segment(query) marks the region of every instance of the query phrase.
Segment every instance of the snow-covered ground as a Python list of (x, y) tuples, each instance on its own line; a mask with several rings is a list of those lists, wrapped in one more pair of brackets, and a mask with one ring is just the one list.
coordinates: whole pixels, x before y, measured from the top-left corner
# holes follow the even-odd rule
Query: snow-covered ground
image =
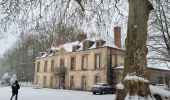
[[(48, 88), (42, 89), (34, 89), (31, 87), (21, 87), (21, 89), (19, 91), (18, 100), (115, 100), (115, 96), (114, 94), (98, 95), (94, 95), (90, 92), (78, 91), (67, 90), (53, 89), (46, 89)], [(0, 87), (0, 100), (9, 100), (11, 96), (11, 88), (9, 87)], [(14, 98), (12, 99), (14, 100)]]

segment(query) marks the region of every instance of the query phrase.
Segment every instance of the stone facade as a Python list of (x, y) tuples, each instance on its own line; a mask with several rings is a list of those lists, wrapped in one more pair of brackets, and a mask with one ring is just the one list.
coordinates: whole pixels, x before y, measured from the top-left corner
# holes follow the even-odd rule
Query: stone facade
[[(110, 84), (111, 85), (115, 85), (121, 82), (122, 80), (123, 73), (124, 57), (125, 50), (121, 48), (121, 39), (117, 39), (117, 38), (121, 38), (120, 29), (119, 27), (114, 28), (116, 40), (107, 35), (107, 36), (83, 39), (87, 37), (85, 36), (84, 36), (80, 39), (74, 42), (68, 43), (63, 44), (58, 41), (53, 43), (51, 48), (45, 52), (40, 53), (40, 56), (36, 58), (34, 81), (34, 84), (36, 84), (40, 85), (44, 87), (53, 88), (63, 88), (76, 90), (80, 90), (91, 91), (92, 87), (95, 83), (101, 82)], [(170, 71), (168, 70), (164, 70), (158, 69), (148, 68), (149, 74), (150, 72), (149, 78), (150, 82), (154, 84), (166, 84), (170, 86), (169, 82), (170, 78)]]
[[(58, 88), (61, 86), (60, 81), (60, 75), (53, 75), (55, 74), (52, 69), (52, 60), (54, 63), (54, 69), (58, 67), (58, 68), (61, 67), (61, 62), (63, 59), (64, 63), (64, 67), (66, 67), (66, 72), (64, 78), (64, 86), (66, 89), (85, 90), (90, 91), (93, 85), (97, 82), (102, 82), (112, 84), (112, 69), (111, 71), (112, 66), (116, 66), (116, 64), (123, 64), (123, 55), (124, 51), (112, 48), (106, 47), (102, 47), (104, 48), (101, 48), (89, 50), (82, 51), (69, 53), (65, 50), (64, 49), (60, 49), (56, 54), (57, 55), (49, 57), (41, 58), (37, 58), (36, 60), (35, 79), (35, 84), (39, 84), (44, 86), (45, 87), (54, 88)], [(98, 68), (95, 67), (96, 57), (98, 54), (100, 58), (100, 63)], [(83, 69), (82, 66), (83, 61), (81, 60), (86, 59), (82, 57), (87, 57), (87, 63), (86, 68)], [(73, 69), (72, 67), (71, 60), (74, 59), (75, 59), (75, 65)], [(112, 61), (112, 63), (109, 62)], [(44, 68), (47, 67), (46, 69)]]
[[(77, 41), (75, 42), (57, 45), (55, 44), (51, 49), (46, 52), (42, 53), (39, 54), (42, 54), (38, 57), (36, 59), (34, 82), (34, 84), (38, 84), (44, 87), (53, 88), (63, 88), (76, 90), (80, 90), (91, 91), (93, 85), (100, 82), (107, 83), (111, 85), (113, 84), (113, 72), (112, 68), (122, 65), (123, 65), (124, 61), (124, 49), (121, 48), (115, 45), (114, 41), (115, 41), (113, 38), (107, 35), (107, 36), (98, 37), (92, 38), (88, 38), (81, 41)], [(117, 33), (117, 37), (120, 37), (121, 33)], [(122, 43), (118, 43), (120, 47), (120, 45)], [(120, 27), (116, 27), (117, 29)], [(120, 30), (116, 32), (120, 32)]]

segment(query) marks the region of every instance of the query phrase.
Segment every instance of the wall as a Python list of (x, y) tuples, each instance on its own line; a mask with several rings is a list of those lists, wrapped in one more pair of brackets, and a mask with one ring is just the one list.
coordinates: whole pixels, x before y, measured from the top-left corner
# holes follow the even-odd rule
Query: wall
[[(166, 70), (151, 68), (147, 68), (148, 70), (148, 76), (150, 77), (148, 77), (150, 81), (151, 84), (167, 84), (169, 88), (170, 86), (170, 70)], [(112, 81), (116, 82), (114, 83), (117, 84), (121, 82), (122, 80), (123, 72), (123, 68), (114, 68), (113, 71), (113, 76), (116, 78)]]
[[(55, 60), (55, 64), (54, 64), (56, 68), (59, 67), (60, 67), (60, 59), (64, 59), (65, 63), (65, 66), (67, 70), (67, 72), (65, 75), (65, 88), (67, 89), (71, 89), (70, 78), (72, 76), (74, 76), (74, 86), (72, 89), (78, 90), (82, 90), (81, 85), (82, 76), (86, 76), (87, 78), (86, 89), (84, 90), (89, 91), (90, 91), (95, 83), (94, 81), (95, 79), (95, 75), (100, 76), (100, 82), (106, 83), (113, 84), (113, 74), (112, 65), (121, 65), (122, 62), (123, 64), (123, 59), (124, 51), (122, 51), (118, 49), (108, 48), (109, 47), (105, 47), (103, 48), (94, 49), (83, 51), (73, 52), (69, 53), (63, 49), (61, 49), (57, 52), (55, 56), (37, 59), (36, 60), (36, 65), (38, 61), (39, 63), (40, 61), (40, 70), (39, 72), (35, 72), (35, 77), (34, 83), (36, 83), (36, 76), (40, 76), (39, 79), (40, 77), (38, 84), (40, 84), (44, 86), (44, 87), (59, 88), (59, 76), (54, 76), (54, 75), (51, 71), (51, 60)], [(82, 56), (86, 56), (84, 55), (88, 56), (88, 63), (87, 70), (82, 70)], [(100, 54), (100, 67), (99, 69), (95, 69), (95, 54)], [(71, 70), (71, 59), (72, 57), (76, 58), (76, 66), (75, 70)], [(47, 61), (48, 61), (48, 65), (47, 72), (44, 72), (44, 62)], [(43, 84), (43, 76), (47, 76), (47, 84), (45, 87)], [(50, 86), (50, 79), (52, 75), (54, 78), (53, 82), (53, 86)], [(112, 56), (110, 55), (116, 55), (116, 61), (114, 62), (112, 62)], [(35, 71), (36, 71), (37, 66), (36, 68), (35, 66)]]

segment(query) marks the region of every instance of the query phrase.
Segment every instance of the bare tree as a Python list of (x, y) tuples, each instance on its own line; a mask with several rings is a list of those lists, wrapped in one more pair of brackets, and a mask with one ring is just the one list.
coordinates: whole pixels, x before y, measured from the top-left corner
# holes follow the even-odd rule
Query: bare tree
[[(26, 81), (29, 80), (29, 81), (32, 80), (34, 72), (35, 60), (35, 58), (39, 56), (39, 52), (46, 52), (51, 46), (53, 41), (56, 39), (60, 38), (61, 41), (63, 41), (63, 43), (70, 42), (72, 38), (76, 36), (79, 32), (83, 32), (82, 31), (76, 30), (72, 27), (66, 27), (65, 25), (61, 26), (60, 25), (56, 26), (50, 26), (52, 25), (48, 23), (44, 23), (43, 25), (39, 25), (38, 29), (36, 28), (33, 29), (25, 33), (26, 32), (22, 32), (18, 40), (13, 47), (4, 54), (5, 63), (9, 66), (11, 67), (11, 71), (15, 72), (20, 80)], [(56, 28), (54, 29), (53, 27), (54, 27)], [(15, 59), (16, 58), (18, 59)]]
[[(103, 33), (107, 31), (112, 31), (114, 26), (110, 24), (114, 22), (116, 24), (122, 24), (123, 20), (127, 17), (121, 16), (121, 15), (125, 14), (120, 12), (124, 10), (119, 10), (119, 7), (125, 4), (125, 1), (123, 0), (120, 3), (116, 0), (104, 0), (106, 1), (100, 0), (48, 0), (50, 1), (42, 0), (4, 0), (6, 1), (1, 1), (0, 6), (2, 8), (1, 11), (4, 15), (1, 19), (1, 27), (5, 30), (7, 30), (7, 26), (8, 27), (12, 25), (16, 29), (20, 31), (24, 30), (28, 30), (31, 28), (39, 27), (39, 25), (46, 23), (46, 22), (51, 20), (51, 22), (55, 25), (59, 23), (63, 23), (69, 26), (73, 26), (83, 30), (87, 32), (94, 32), (102, 34)], [(124, 8), (127, 6), (123, 6)]]
[[(119, 8), (118, 4), (124, 5), (124, 0), (52, 0), (48, 1), (42, 0), (33, 0), (27, 1), (23, 0), (7, 0), (1, 2), (2, 12), (7, 15), (1, 20), (4, 26), (4, 30), (7, 25), (8, 27), (8, 22), (10, 23), (14, 21), (19, 20), (19, 24), (24, 26), (22, 29), (24, 30), (31, 27), (32, 28), (36, 27), (41, 32), (41, 24), (51, 19), (54, 20), (54, 25), (55, 25), (61, 22), (67, 25), (72, 25), (76, 26), (80, 29), (86, 30), (87, 32), (92, 31), (101, 33), (104, 32), (109, 31), (108, 29), (113, 21), (112, 18), (119, 15), (118, 19), (120, 22), (120, 16), (122, 17), (123, 14)], [(129, 11), (127, 36), (126, 47), (125, 68), (124, 73), (125, 83), (124, 81), (125, 87), (125, 91), (126, 95), (131, 95), (136, 94), (140, 96), (146, 97), (150, 95), (149, 88), (149, 82), (147, 79), (147, 71), (146, 73), (147, 62), (146, 58), (147, 52), (146, 42), (147, 32), (147, 22), (149, 17), (149, 13), (152, 8), (152, 4), (147, 0), (128, 0), (129, 6)], [(164, 44), (162, 46), (166, 47), (165, 49), (168, 54), (169, 52), (169, 27), (168, 29), (169, 24), (167, 24), (169, 18), (166, 15), (164, 7), (164, 4), (160, 3), (160, 0), (154, 4), (158, 5), (158, 11), (161, 11), (155, 14), (156, 16), (159, 27), (156, 24), (156, 26), (162, 33), (163, 40)], [(138, 81), (126, 79), (129, 76), (133, 76), (144, 79), (146, 81), (136, 80)], [(165, 54), (164, 57), (170, 57)], [(34, 13), (38, 11), (38, 14)], [(115, 25), (116, 23), (118, 21), (115, 21)]]
[(152, 5), (153, 4), (155, 9), (151, 16), (152, 16), (151, 20), (150, 21), (150, 25), (149, 30), (150, 34), (148, 38), (149, 44), (148, 42), (149, 52), (149, 57), (150, 63), (156, 64), (159, 63), (165, 63), (170, 62), (170, 34), (169, 30), (170, 26), (170, 22), (169, 18), (170, 14), (169, 9), (170, 11), (170, 2), (166, 0), (155, 0), (157, 1), (152, 1)]

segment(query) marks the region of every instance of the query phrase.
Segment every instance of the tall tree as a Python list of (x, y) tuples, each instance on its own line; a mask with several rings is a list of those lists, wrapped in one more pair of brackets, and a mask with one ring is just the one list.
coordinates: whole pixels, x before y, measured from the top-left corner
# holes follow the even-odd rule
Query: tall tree
[[(43, 25), (41, 25), (37, 28), (39, 29), (34, 29), (33, 35), (32, 33), (25, 33), (23, 32), (20, 36), (20, 37), (13, 47), (5, 53), (3, 58), (6, 65), (11, 66), (10, 71), (17, 74), (18, 78), (23, 81), (29, 81), (33, 80), (34, 71), (35, 63), (35, 58), (39, 56), (39, 52), (46, 52), (51, 46), (53, 42), (53, 40), (60, 38), (61, 41), (64, 41), (61, 43), (71, 42), (72, 38), (75, 38), (77, 33), (83, 33), (83, 32), (72, 27), (68, 27), (64, 25), (60, 26), (61, 25), (57, 26), (58, 25), (51, 26), (47, 23)], [(53, 27), (55, 27), (55, 30), (53, 30)], [(15, 59), (16, 58), (18, 59)]]
[(134, 94), (135, 95), (139, 95), (137, 96), (142, 97), (148, 99), (148, 97), (150, 94), (149, 86), (149, 82), (147, 79), (147, 70), (146, 72), (147, 64), (147, 60), (146, 56), (148, 51), (146, 46), (147, 34), (147, 24), (149, 16), (150, 11), (154, 8), (153, 7), (149, 1), (150, 0), (128, 0), (129, 6), (128, 26), (127, 32), (126, 45), (125, 59), (124, 70), (124, 81), (125, 89), (126, 99), (133, 99)]

